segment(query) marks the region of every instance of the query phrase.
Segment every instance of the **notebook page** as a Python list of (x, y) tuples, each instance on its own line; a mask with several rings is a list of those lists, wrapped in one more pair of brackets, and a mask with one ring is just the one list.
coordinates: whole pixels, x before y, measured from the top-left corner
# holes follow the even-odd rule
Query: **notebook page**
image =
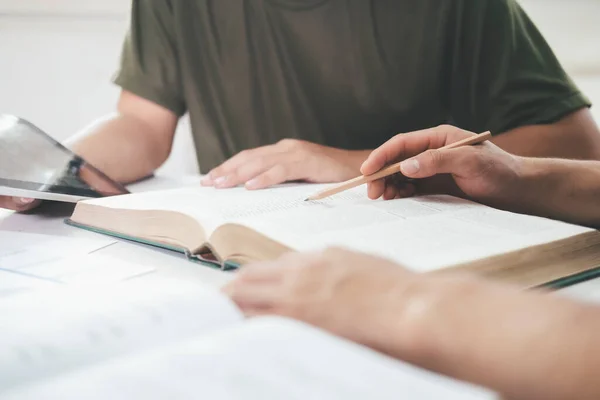
[(45, 399), (123, 399), (127, 398), (166, 399), (202, 398), (213, 399), (299, 399), (407, 399), (482, 400), (495, 398), (492, 393), (412, 367), (300, 323), (276, 318), (262, 318), (213, 334), (202, 337), (148, 354), (130, 357), (120, 362), (108, 363), (101, 366), (7, 394), (4, 399), (37, 399), (43, 394)]
[(200, 286), (179, 281), (150, 279), (110, 285), (82, 285), (75, 288), (31, 292), (6, 298), (0, 304), (0, 392), (14, 386), (63, 373), (106, 360), (168, 343), (175, 342), (240, 321), (241, 316), (235, 307), (224, 297)]
[(271, 213), (267, 215), (245, 217), (240, 222), (298, 250), (316, 251), (331, 246), (340, 246), (389, 258), (418, 271), (428, 271), (570, 237), (593, 230), (591, 229), (542, 218), (522, 215), (498, 210), (468, 201), (448, 196), (429, 196), (388, 201), (365, 201), (366, 193), (358, 197), (359, 189), (354, 191), (355, 199), (326, 199), (309, 206)]

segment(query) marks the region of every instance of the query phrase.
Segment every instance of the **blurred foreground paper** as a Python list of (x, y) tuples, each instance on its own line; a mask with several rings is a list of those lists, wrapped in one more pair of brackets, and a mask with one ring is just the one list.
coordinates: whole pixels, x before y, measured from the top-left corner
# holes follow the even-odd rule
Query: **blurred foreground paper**
[(0, 231), (0, 268), (8, 270), (12, 270), (26, 272), (28, 268), (34, 267), (43, 263), (47, 263), (57, 261), (68, 257), (88, 254), (106, 247), (117, 242), (113, 239), (109, 239), (100, 237), (94, 239), (84, 238), (67, 237), (19, 232), (7, 231)]
[(220, 294), (197, 285), (155, 279), (94, 288), (31, 292), (0, 303), (0, 399), (171, 399), (355, 399), (366, 398), (389, 399), (494, 399), (491, 393), (418, 369), (300, 323), (278, 318), (260, 318), (246, 321), (229, 300)]
[(0, 302), (5, 297), (28, 290), (45, 288), (52, 285), (56, 285), (55, 283), (28, 276), (18, 274), (11, 272), (0, 270)]
[(155, 269), (141, 264), (124, 261), (115, 257), (99, 254), (87, 254), (68, 257), (50, 262), (46, 262), (27, 268), (27, 272), (40, 277), (44, 277), (62, 282), (68, 284), (92, 284), (118, 282), (141, 276), (155, 271)]
[(123, 281), (151, 273), (156, 269), (141, 264), (123, 261), (117, 258), (103, 255), (95, 252), (113, 244), (114, 240), (100, 237), (96, 239), (91, 239), (67, 237), (59, 237), (48, 235), (0, 231), (0, 296), (4, 297), (24, 291), (37, 289), (51, 285), (84, 285), (117, 282)]

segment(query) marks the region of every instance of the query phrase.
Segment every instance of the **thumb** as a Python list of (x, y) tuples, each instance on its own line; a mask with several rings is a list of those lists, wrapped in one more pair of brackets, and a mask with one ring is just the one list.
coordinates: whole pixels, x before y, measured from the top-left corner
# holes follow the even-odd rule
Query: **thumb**
[(446, 174), (463, 175), (463, 172), (470, 170), (470, 163), (476, 162), (475, 157), (471, 157), (473, 148), (468, 147), (453, 149), (439, 149), (429, 150), (415, 157), (406, 160), (401, 163), (401, 171), (404, 176), (411, 178), (427, 178), (439, 174)]

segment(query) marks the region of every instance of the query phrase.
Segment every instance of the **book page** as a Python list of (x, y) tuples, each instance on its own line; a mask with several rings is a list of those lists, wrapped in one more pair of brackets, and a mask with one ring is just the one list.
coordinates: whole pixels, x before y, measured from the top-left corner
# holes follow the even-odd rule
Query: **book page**
[(117, 357), (176, 342), (239, 322), (242, 318), (237, 309), (224, 296), (198, 285), (176, 280), (153, 279), (148, 276), (148, 280), (106, 285), (81, 285), (77, 287), (35, 291), (9, 297), (0, 303), (0, 392), (16, 386), (62, 374)]
[(368, 199), (365, 185), (319, 201), (303, 201), (306, 197), (330, 185), (283, 185), (275, 188), (254, 191), (238, 188), (224, 190), (197, 187), (98, 200), (92, 202), (126, 208), (166, 209), (183, 212), (194, 217), (201, 222), (209, 234), (221, 224), (228, 222), (239, 223), (256, 230), (294, 249), (315, 251), (331, 246), (340, 246), (389, 258), (419, 271), (428, 271), (562, 239), (593, 230), (552, 220), (500, 211), (480, 204), (444, 195), (419, 197), (386, 201)]
[(391, 259), (412, 269), (423, 272), (492, 256), (566, 238), (593, 230), (588, 228), (542, 218), (501, 211), (476, 203), (448, 196), (428, 196), (386, 201), (365, 201), (366, 194), (356, 190), (347, 194), (348, 199), (326, 199), (307, 206), (242, 218), (239, 222), (275, 239), (292, 248), (303, 251), (318, 251), (331, 246), (336, 246), (369, 253)]
[(6, 394), (2, 399), (89, 399), (173, 399), (194, 398), (219, 399), (299, 399), (405, 399), (484, 400), (496, 398), (490, 392), (424, 371), (298, 322), (276, 318), (259, 318), (234, 327), (149, 353), (130, 357), (78, 372), (53, 381), (46, 382)]
[[(229, 222), (234, 222), (250, 217), (260, 217), (267, 214), (290, 211), (295, 209), (322, 208), (316, 203), (303, 201), (308, 196), (329, 186), (327, 185), (303, 184), (286, 184), (277, 187), (255, 191), (250, 191), (240, 187), (223, 190), (207, 187), (196, 186), (178, 189), (121, 196), (86, 201), (86, 203), (116, 208), (143, 210), (164, 210), (180, 212), (193, 217), (202, 224), (208, 236), (220, 225)], [(343, 203), (354, 200), (369, 201), (358, 192), (346, 192), (333, 199), (330, 204)]]

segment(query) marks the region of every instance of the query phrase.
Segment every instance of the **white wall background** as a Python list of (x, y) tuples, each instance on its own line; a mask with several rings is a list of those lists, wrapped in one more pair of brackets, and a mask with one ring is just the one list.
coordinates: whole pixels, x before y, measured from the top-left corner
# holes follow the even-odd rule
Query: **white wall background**
[[(109, 82), (117, 67), (121, 45), (128, 21), (129, 1), (125, 0), (0, 0), (0, 113), (14, 114), (29, 120), (59, 140), (63, 140), (78, 132), (100, 117), (113, 111), (119, 89)], [(185, 118), (179, 126), (173, 153), (160, 172), (167, 174), (196, 173), (198, 168), (189, 131), (189, 122)]]
[[(30, 120), (60, 140), (64, 140), (100, 117), (112, 111), (118, 91), (109, 81), (116, 68), (121, 44), (126, 27), (129, 0), (0, 0), (0, 112), (16, 114)], [(599, 105), (593, 110), (600, 121), (600, 0), (523, 0), (522, 3), (544, 33), (567, 68), (588, 95)], [(193, 154), (188, 124), (185, 120), (178, 131), (174, 151), (162, 171), (168, 174), (193, 173), (198, 169)]]

